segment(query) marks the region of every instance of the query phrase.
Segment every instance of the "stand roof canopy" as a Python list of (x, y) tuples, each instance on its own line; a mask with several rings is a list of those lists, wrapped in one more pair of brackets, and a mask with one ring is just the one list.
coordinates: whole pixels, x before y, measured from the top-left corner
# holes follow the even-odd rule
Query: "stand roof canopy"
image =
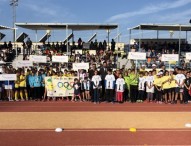
[(145, 30), (160, 30), (160, 31), (164, 30), (181, 31), (179, 30), (184, 31), (191, 31), (191, 25), (185, 25), (177, 24), (173, 25), (167, 24), (141, 24), (137, 26), (136, 26), (130, 29), (133, 30), (140, 30), (138, 29)]
[(91, 24), (81, 23), (77, 24), (67, 23), (69, 24), (65, 23), (16, 23), (16, 26), (28, 29), (35, 30), (59, 30), (68, 29), (76, 31), (91, 30), (108, 30), (115, 29), (119, 26), (116, 24)]

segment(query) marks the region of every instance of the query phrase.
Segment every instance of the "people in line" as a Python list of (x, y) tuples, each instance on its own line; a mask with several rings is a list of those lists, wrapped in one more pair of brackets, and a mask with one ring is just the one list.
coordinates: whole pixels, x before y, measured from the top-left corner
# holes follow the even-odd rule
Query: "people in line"
[[(65, 100), (65, 97), (47, 97), (47, 90), (45, 84), (45, 77), (75, 77), (73, 86), (74, 92), (73, 97), (66, 97), (67, 100), (76, 101), (90, 101), (97, 105), (102, 102), (113, 103), (125, 103), (123, 102), (140, 103), (145, 102), (163, 104), (175, 104), (179, 103), (182, 104), (186, 104), (190, 101), (191, 87), (191, 75), (190, 70), (185, 70), (180, 68), (176, 68), (175, 70), (166, 70), (161, 69), (157, 70), (143, 71), (133, 69), (123, 70), (115, 70), (107, 67), (107, 73), (103, 79), (101, 73), (98, 68), (97, 70), (94, 63), (95, 69), (92, 77), (89, 76), (91, 69), (87, 71), (83, 70), (75, 71), (69, 71), (65, 69), (64, 72), (60, 71), (54, 71), (53, 66), (38, 69), (34, 67), (30, 69), (23, 68), (15, 69), (11, 67), (4, 67), (5, 73), (8, 74), (16, 74), (17, 79), (14, 81), (1, 81), (1, 100), (16, 101), (26, 101), (30, 100), (41, 101), (50, 101), (51, 99), (58, 100)], [(102, 84), (102, 80), (104, 80), (104, 89)], [(104, 61), (105, 67), (107, 66)]]

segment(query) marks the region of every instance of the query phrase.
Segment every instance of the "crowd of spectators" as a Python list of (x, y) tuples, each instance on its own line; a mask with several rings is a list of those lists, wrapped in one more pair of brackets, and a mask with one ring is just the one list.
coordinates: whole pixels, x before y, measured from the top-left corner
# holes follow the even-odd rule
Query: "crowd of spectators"
[[(67, 45), (64, 43), (49, 43), (39, 46), (40, 55), (46, 55), (49, 61), (48, 63), (42, 63), (34, 64), (34, 66), (27, 69), (25, 68), (16, 69), (12, 67), (8, 67), (4, 66), (2, 73), (18, 73), (19, 80), (13, 82), (13, 86), (11, 88), (11, 93), (6, 91), (10, 91), (6, 83), (8, 82), (4, 82), (6, 94), (10, 100), (14, 99), (11, 96), (13, 91), (20, 91), (16, 89), (15, 85), (19, 85), (22, 81), (20, 75), (21, 74), (26, 71), (28, 77), (34, 76), (42, 79), (41, 75), (44, 74), (44, 76), (58, 76), (56, 77), (65, 76), (78, 76), (78, 79), (81, 83), (88, 79), (91, 83), (92, 89), (94, 89), (90, 93), (93, 101), (95, 102), (94, 96), (94, 91), (97, 92), (97, 88), (94, 88), (94, 76), (99, 76), (99, 78), (95, 83), (99, 82), (99, 96), (96, 94), (99, 100), (113, 103), (115, 100), (115, 96), (123, 96), (121, 100), (116, 100), (121, 102), (129, 100), (132, 102), (141, 102), (146, 99), (146, 91), (144, 87), (142, 90), (143, 85), (148, 82), (151, 82), (146, 79), (151, 77), (148, 74), (152, 75), (152, 93), (159, 92), (158, 88), (160, 85), (160, 98), (158, 99), (158, 94), (154, 94), (155, 96), (152, 100), (154, 99), (156, 102), (175, 103), (177, 102), (177, 95), (175, 98), (175, 91), (179, 94), (179, 90), (176, 91), (175, 88), (180, 86), (175, 76), (180, 74), (185, 77), (187, 74), (188, 70), (187, 66), (182, 65), (178, 70), (173, 70), (169, 80), (169, 72), (166, 68), (165, 64), (160, 60), (162, 52), (151, 47), (146, 50), (142, 44), (142, 50), (137, 49), (136, 43), (131, 49), (135, 51), (146, 52), (148, 61), (144, 62), (140, 62), (141, 66), (135, 71), (135, 67), (132, 63), (131, 69), (124, 66), (121, 68), (117, 68), (117, 64), (118, 57), (121, 57), (121, 54), (115, 54), (115, 43), (113, 39), (111, 43), (111, 47), (103, 45), (105, 41), (98, 43), (96, 39), (95, 42), (90, 43), (89, 49), (96, 51), (96, 54), (89, 54), (88, 49), (84, 49), (84, 45), (83, 41), (79, 38), (77, 46), (75, 42), (68, 46), (70, 54), (67, 54)], [(42, 80), (38, 86), (38, 87), (33, 89), (33, 85), (29, 85), (27, 92), (24, 90), (20, 92), (27, 93), (26, 100), (27, 100), (31, 97), (31, 93), (39, 93), (39, 95), (32, 95), (32, 99), (38, 98), (41, 99), (45, 99), (47, 95), (39, 92), (41, 87), (45, 88)], [(74, 71), (72, 68), (72, 62), (89, 62), (90, 66), (88, 71), (82, 70)], [(52, 63), (51, 59), (53, 55), (69, 55), (69, 63)], [(23, 43), (23, 48), (26, 49), (25, 53), (26, 57), (23, 59), (28, 59), (27, 57), (28, 56), (37, 52), (30, 50), (28, 52), (27, 49), (31, 49), (32, 43), (28, 38), (27, 43)], [(115, 81), (116, 83), (116, 89), (118, 89), (117, 78), (123, 79), (124, 76), (125, 82), (120, 83), (120, 91), (124, 92), (124, 94), (120, 95), (116, 92), (115, 94)], [(163, 88), (163, 84), (167, 82), (171, 83), (173, 80), (173, 96), (170, 91), (166, 92), (166, 88)], [(181, 99), (181, 103), (187, 103), (191, 96), (187, 96), (187, 98), (184, 102), (182, 97)], [(150, 64), (152, 68), (152, 71), (146, 71), (146, 69)], [(139, 88), (141, 88), (140, 92), (141, 98), (133, 93), (139, 93)], [(171, 53), (176, 53), (176, 50), (172, 48), (172, 49), (166, 51), (171, 51)], [(76, 53), (75, 50), (78, 50), (81, 49), (83, 53)], [(15, 100), (17, 101), (19, 96), (15, 93)], [(112, 77), (112, 89), (110, 85), (111, 75)], [(191, 81), (189, 77), (189, 87), (191, 87)], [(164, 75), (162, 82), (158, 76), (163, 77)], [(167, 92), (170, 96), (162, 96), (166, 94)], [(104, 84), (106, 80), (109, 84)], [(181, 84), (181, 89), (183, 89), (183, 84)], [(21, 100), (23, 100), (22, 95), (20, 95)], [(181, 69), (185, 66), (185, 70)], [(156, 68), (160, 68), (159, 72)], [(106, 76), (110, 76), (108, 80)], [(26, 82), (27, 85), (27, 78), (25, 78)], [(13, 50), (8, 48), (7, 50)], [(147, 87), (150, 89), (150, 85)], [(165, 89), (165, 92), (161, 91)], [(86, 79), (82, 77), (87, 77)], [(142, 80), (144, 81), (142, 85)], [(160, 84), (157, 82), (160, 81)], [(181, 90), (181, 94), (183, 93)]]
[(4, 42), (4, 44), (2, 45), (0, 45), (0, 59), (1, 63), (6, 62), (10, 62), (10, 63), (14, 60), (16, 56), (16, 52), (14, 48), (13, 50), (13, 45), (11, 41), (8, 42), (10, 43)]
[[(134, 45), (131, 46), (130, 51), (137, 52), (145, 52), (147, 60), (145, 61), (140, 61), (139, 64), (140, 62), (139, 66), (141, 66), (141, 64), (145, 64), (147, 66), (145, 67), (151, 68), (153, 64), (160, 68), (163, 64), (168, 65), (168, 63), (166, 62), (162, 62), (161, 60), (162, 54), (179, 54), (179, 42), (166, 42), (166, 41), (162, 43), (163, 42), (154, 42), (150, 41), (152, 42), (146, 42), (148, 43), (142, 42), (139, 49), (139, 43), (136, 43), (135, 41)], [(186, 62), (185, 59), (185, 52), (190, 52), (191, 50), (191, 45), (186, 42), (182, 41), (180, 45), (180, 63), (178, 64), (174, 62), (171, 66), (173, 66), (173, 67), (177, 65), (183, 66), (184, 68), (186, 67), (190, 67), (190, 62)]]

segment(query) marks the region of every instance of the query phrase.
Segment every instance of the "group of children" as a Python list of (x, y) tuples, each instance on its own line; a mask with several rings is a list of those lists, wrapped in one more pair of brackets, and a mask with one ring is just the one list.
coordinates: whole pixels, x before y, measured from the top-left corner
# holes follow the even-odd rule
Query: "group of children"
[[(156, 70), (148, 71), (142, 71), (140, 72), (133, 69), (125, 70), (122, 72), (118, 71), (114, 73), (111, 69), (107, 68), (107, 73), (103, 79), (101, 75), (98, 70), (94, 70), (94, 75), (90, 78), (88, 72), (80, 71), (75, 79), (73, 84), (74, 92), (73, 96), (71, 97), (71, 101), (75, 101), (79, 99), (81, 101), (91, 101), (95, 103), (99, 103), (102, 101), (110, 102), (112, 103), (117, 102), (122, 103), (126, 101), (135, 102), (142, 102), (144, 101), (160, 103), (166, 103), (176, 104), (178, 99), (180, 99), (180, 104), (184, 103), (187, 104), (190, 98), (191, 88), (191, 76), (190, 72), (177, 68), (174, 70), (161, 70), (157, 72)], [(48, 100), (52, 97), (47, 97), (47, 92), (44, 80), (46, 76), (56, 76), (60, 77), (67, 76), (76, 76), (76, 75), (66, 71), (62, 72), (56, 72), (51, 68), (48, 69), (39, 69), (41, 70), (34, 69), (25, 71), (24, 69), (19, 69), (14, 71), (7, 69), (4, 73), (8, 74), (15, 73), (17, 77), (17, 81), (0, 81), (1, 89), (0, 95), (2, 94), (3, 88), (6, 92), (5, 98), (6, 97), (11, 101), (37, 100), (41, 100), (45, 101), (47, 98)], [(52, 98), (56, 100), (56, 96)], [(0, 96), (1, 100), (3, 98)], [(61, 98), (64, 99), (64, 97)]]
[[(112, 74), (112, 70), (108, 69), (107, 74), (104, 79), (104, 85), (102, 82), (101, 75), (99, 75), (97, 70), (94, 71), (94, 74), (91, 80), (87, 80), (87, 78), (78, 82), (76, 79), (76, 83), (84, 85), (88, 82), (88, 91), (91, 90), (92, 101), (95, 103), (99, 103), (101, 101), (111, 102), (112, 103), (117, 102), (122, 103), (125, 101), (130, 101), (131, 103), (148, 101), (149, 102), (155, 102), (161, 104), (163, 103), (168, 104), (177, 104), (177, 101), (180, 100), (180, 104), (186, 104), (190, 101), (191, 87), (191, 75), (189, 71), (179, 68), (174, 69), (176, 70), (160, 70), (157, 72), (156, 70), (146, 71), (141, 71), (141, 72), (129, 69), (130, 70), (123, 72), (125, 73)], [(81, 91), (79, 88), (78, 96), (80, 92), (84, 93), (83, 87)], [(102, 96), (102, 92), (104, 92), (104, 96)]]

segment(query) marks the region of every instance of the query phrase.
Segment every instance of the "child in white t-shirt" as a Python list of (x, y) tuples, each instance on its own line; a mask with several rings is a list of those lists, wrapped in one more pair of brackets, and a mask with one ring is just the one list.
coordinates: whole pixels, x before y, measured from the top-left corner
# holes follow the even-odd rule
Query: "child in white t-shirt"
[(123, 102), (123, 95), (125, 84), (125, 82), (123, 78), (122, 79), (122, 74), (119, 74), (119, 77), (116, 81), (116, 102), (117, 100), (120, 104), (121, 103)]
[(105, 86), (106, 92), (107, 102), (112, 102), (113, 104), (114, 100), (114, 93), (115, 79), (114, 75), (112, 74), (112, 70), (110, 69), (109, 68), (108, 73), (105, 78)]
[(149, 102), (152, 102), (153, 101), (154, 87), (154, 83), (153, 85), (154, 81), (154, 76), (152, 76), (152, 72), (150, 70), (149, 73), (147, 77), (146, 78), (146, 86), (147, 98)]
[(144, 95), (145, 91), (145, 77), (144, 79), (143, 74), (141, 71), (138, 84), (138, 97), (137, 102), (143, 102)]

